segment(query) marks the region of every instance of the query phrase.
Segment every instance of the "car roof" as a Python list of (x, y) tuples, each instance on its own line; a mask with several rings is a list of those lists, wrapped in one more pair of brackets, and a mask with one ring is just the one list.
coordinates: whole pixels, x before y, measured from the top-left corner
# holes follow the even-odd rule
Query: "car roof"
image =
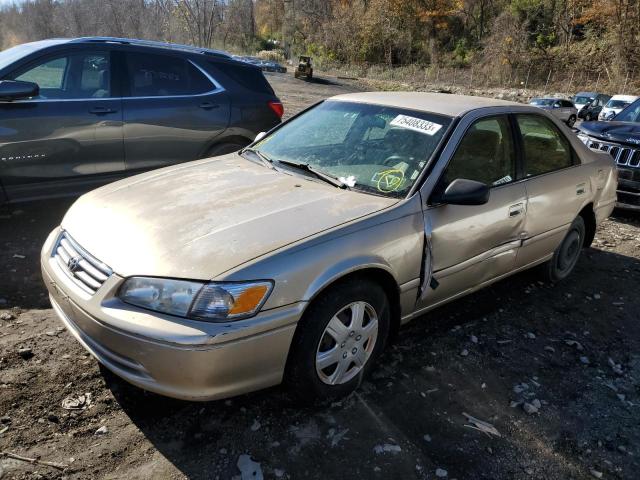
[(330, 100), (345, 101), (374, 104), (399, 108), (424, 111), (451, 116), (460, 116), (467, 112), (478, 108), (508, 106), (526, 107), (525, 104), (483, 97), (423, 92), (364, 92), (338, 95), (330, 98)]
[(156, 41), (136, 39), (112, 37), (81, 37), (72, 39), (71, 38), (70, 43), (113, 43), (127, 45), (147, 47), (183, 51), (190, 53), (196, 53), (221, 57), (226, 58), (232, 58), (231, 54), (220, 50), (211, 49), (187, 45)]
[(618, 95), (613, 95), (610, 100), (621, 100), (634, 101), (640, 97), (633, 95), (620, 94), (616, 94)]
[(197, 54), (201, 54), (229, 59), (233, 58), (229, 53), (219, 50), (205, 48), (166, 42), (114, 37), (99, 37), (96, 36), (92, 37), (66, 38), (47, 40), (52, 45), (58, 43), (68, 43), (72, 44), (85, 43), (106, 43), (126, 45), (178, 51)]

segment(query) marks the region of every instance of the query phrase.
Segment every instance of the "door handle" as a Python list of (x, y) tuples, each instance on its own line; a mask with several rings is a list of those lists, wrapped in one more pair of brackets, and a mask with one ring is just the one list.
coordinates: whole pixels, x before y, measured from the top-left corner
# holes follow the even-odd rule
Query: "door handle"
[(116, 110), (108, 107), (101, 106), (99, 107), (94, 107), (89, 110), (89, 114), (90, 113), (98, 115), (113, 113), (116, 113)]
[(221, 105), (210, 102), (204, 102), (200, 104), (199, 107), (200, 108), (207, 110), (216, 109), (220, 107), (220, 106)]
[(524, 209), (524, 205), (523, 203), (519, 203), (509, 207), (509, 217), (514, 217), (519, 215), (523, 213)]
[(587, 184), (583, 183), (576, 186), (576, 195), (579, 195), (577, 196), (584, 194), (586, 190), (586, 185)]

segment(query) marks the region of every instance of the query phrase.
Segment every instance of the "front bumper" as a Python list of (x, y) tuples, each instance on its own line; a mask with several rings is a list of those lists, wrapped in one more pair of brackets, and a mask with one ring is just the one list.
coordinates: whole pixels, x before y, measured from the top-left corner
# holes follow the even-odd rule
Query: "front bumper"
[(617, 193), (618, 201), (616, 204), (617, 207), (625, 209), (640, 211), (640, 168), (628, 168), (618, 167), (618, 186)]
[(113, 274), (94, 295), (89, 295), (76, 286), (50, 255), (59, 231), (55, 230), (50, 236), (42, 250), (41, 263), (43, 278), (49, 292), (53, 308), (71, 334), (101, 363), (120, 377), (141, 388), (164, 395), (185, 400), (212, 400), (231, 396), (275, 385), (281, 382), (289, 349), (296, 325), (304, 308), (303, 302), (262, 312), (253, 318), (235, 322), (223, 323), (199, 322), (150, 312), (121, 302), (115, 294), (124, 279)]

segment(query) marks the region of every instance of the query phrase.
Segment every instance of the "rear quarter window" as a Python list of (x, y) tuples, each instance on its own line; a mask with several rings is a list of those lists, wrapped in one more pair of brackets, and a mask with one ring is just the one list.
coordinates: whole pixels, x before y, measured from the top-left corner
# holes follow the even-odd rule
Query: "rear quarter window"
[(246, 66), (239, 62), (211, 62), (212, 66), (219, 70), (234, 82), (249, 90), (270, 95), (275, 95), (271, 86), (260, 69), (246, 64)]

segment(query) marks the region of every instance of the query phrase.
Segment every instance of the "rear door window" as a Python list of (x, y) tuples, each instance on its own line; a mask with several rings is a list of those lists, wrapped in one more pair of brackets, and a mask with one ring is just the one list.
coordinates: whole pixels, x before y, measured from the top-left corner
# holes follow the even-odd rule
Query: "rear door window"
[(126, 60), (129, 81), (130, 97), (159, 97), (193, 95), (202, 94), (215, 89), (211, 81), (196, 67), (189, 61), (174, 56), (136, 53), (127, 53)]
[(567, 138), (546, 118), (536, 115), (516, 115), (517, 121), (521, 136), (524, 154), (524, 169), (526, 178), (573, 166), (573, 154)]

